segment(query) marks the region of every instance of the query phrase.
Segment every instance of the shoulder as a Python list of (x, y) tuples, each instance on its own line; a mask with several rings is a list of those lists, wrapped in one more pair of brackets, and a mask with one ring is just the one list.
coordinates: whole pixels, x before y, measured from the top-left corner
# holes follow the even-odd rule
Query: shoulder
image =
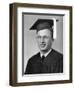
[(54, 57), (56, 57), (63, 58), (63, 54), (62, 54), (59, 52), (53, 49), (52, 50), (51, 52)]
[(35, 62), (33, 61), (37, 62), (35, 61), (40, 57), (40, 53), (39, 52), (29, 58), (29, 62)]
[(34, 55), (29, 58), (31, 59), (36, 58), (40, 56), (40, 53), (39, 52)]

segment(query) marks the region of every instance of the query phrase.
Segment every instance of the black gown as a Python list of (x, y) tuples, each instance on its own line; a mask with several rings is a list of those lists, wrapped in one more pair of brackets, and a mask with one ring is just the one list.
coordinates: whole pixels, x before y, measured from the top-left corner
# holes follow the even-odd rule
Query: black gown
[(43, 62), (41, 60), (40, 53), (38, 53), (30, 58), (28, 61), (28, 63), (26, 69), (25, 74), (36, 74), (49, 73), (63, 73), (63, 55), (53, 49), (52, 50), (45, 58)]

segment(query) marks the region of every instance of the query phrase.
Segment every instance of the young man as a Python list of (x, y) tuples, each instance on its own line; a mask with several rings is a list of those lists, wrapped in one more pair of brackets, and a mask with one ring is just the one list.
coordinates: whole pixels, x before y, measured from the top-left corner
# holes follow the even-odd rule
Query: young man
[(37, 38), (37, 42), (40, 50), (40, 52), (39, 52), (35, 55), (31, 57), (28, 61), (28, 63), (26, 69), (25, 74), (39, 74), (43, 73), (41, 74), (48, 73), (62, 73), (63, 71), (63, 55), (51, 48), (54, 40), (53, 37), (53, 20), (51, 19), (47, 20), (49, 19), (38, 19), (35, 23), (30, 29), (32, 30), (36, 30), (37, 31), (36, 33), (37, 37), (35, 38)]

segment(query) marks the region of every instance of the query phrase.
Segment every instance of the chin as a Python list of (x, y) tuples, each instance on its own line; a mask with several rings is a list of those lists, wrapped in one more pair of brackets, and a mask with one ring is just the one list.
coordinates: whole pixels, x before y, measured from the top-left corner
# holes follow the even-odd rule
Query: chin
[(47, 51), (47, 49), (46, 48), (42, 48), (39, 50), (43, 51)]
[(48, 52), (49, 50), (49, 48), (40, 48), (40, 50), (44, 52)]

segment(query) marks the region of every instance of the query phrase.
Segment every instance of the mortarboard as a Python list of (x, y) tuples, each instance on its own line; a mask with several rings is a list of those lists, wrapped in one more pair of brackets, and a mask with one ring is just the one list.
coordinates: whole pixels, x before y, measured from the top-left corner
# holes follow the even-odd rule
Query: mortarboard
[(44, 29), (50, 29), (53, 33), (53, 29), (52, 29), (54, 21), (53, 23), (53, 19), (39, 19), (31, 26), (30, 30), (37, 30), (38, 31)]

